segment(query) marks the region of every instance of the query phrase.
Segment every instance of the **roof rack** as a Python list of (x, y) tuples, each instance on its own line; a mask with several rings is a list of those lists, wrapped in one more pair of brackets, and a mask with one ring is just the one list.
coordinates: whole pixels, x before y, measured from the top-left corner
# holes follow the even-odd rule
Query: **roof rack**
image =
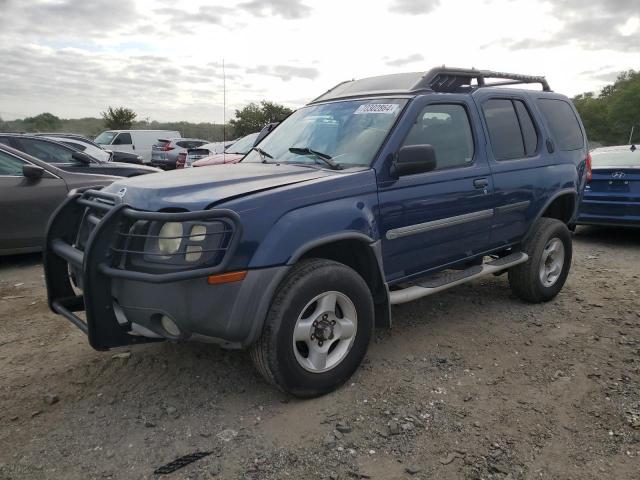
[(387, 94), (401, 95), (422, 92), (455, 92), (464, 89), (471, 89), (510, 85), (540, 83), (543, 91), (551, 91), (551, 90), (544, 76), (532, 76), (486, 70), (451, 68), (443, 66), (431, 69), (427, 72), (415, 72), (391, 74), (341, 82), (310, 102), (312, 104), (330, 100)]
[[(461, 87), (467, 86), (482, 87), (489, 87), (509, 85), (538, 83), (541, 84), (543, 91), (551, 91), (549, 85), (544, 76), (533, 76), (485, 70), (452, 68), (448, 68), (443, 66), (432, 69), (425, 74), (420, 81), (413, 86), (412, 90), (418, 90), (429, 89), (442, 92), (456, 90)], [(486, 79), (495, 79), (506, 80), (495, 82), (487, 83)], [(474, 79), (476, 80), (476, 85), (471, 84)]]

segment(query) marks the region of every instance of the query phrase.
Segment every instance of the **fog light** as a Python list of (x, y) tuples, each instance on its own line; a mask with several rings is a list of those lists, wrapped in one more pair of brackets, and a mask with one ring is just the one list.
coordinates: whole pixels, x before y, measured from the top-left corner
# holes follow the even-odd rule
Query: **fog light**
[(186, 249), (186, 253), (185, 257), (186, 261), (197, 261), (202, 256), (202, 252), (203, 250), (201, 246), (189, 245), (188, 245)]
[(171, 335), (176, 337), (180, 335), (180, 331), (178, 327), (173, 320), (169, 317), (165, 315), (164, 314), (161, 318), (161, 324), (165, 331)]

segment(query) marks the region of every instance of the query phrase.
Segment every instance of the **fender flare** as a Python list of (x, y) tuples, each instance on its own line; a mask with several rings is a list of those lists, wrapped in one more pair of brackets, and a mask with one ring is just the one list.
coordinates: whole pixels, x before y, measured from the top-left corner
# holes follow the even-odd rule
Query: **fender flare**
[(357, 240), (365, 242), (369, 245), (375, 243), (375, 240), (363, 233), (355, 231), (347, 231), (323, 236), (300, 245), (294, 252), (289, 259), (286, 265), (291, 265), (295, 263), (307, 252), (317, 247), (338, 241), (345, 240)]
[(338, 241), (345, 240), (356, 240), (367, 244), (376, 261), (379, 278), (380, 290), (374, 298), (375, 320), (376, 327), (390, 328), (392, 323), (391, 316), (391, 304), (390, 304), (388, 287), (385, 277), (382, 255), (381, 240), (375, 240), (369, 236), (363, 233), (354, 231), (347, 231), (320, 237), (312, 241), (307, 242), (296, 249), (287, 263), (288, 266), (295, 264), (304, 254), (317, 247)]
[(578, 207), (578, 192), (573, 188), (566, 188), (558, 191), (547, 200), (544, 205), (539, 211), (524, 235), (521, 244), (528, 240), (533, 233), (535, 226), (537, 222), (543, 215), (543, 214), (555, 200), (562, 196), (567, 195), (571, 195), (574, 199), (574, 208), (569, 221), (568, 224), (571, 224), (571, 221), (575, 218)]

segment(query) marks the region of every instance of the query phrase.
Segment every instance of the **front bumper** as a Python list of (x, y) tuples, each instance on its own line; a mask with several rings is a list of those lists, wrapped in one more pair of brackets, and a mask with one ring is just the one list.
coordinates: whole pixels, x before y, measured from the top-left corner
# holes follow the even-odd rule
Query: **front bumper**
[[(218, 285), (208, 285), (208, 275), (224, 272), (237, 245), (242, 230), (236, 212), (221, 209), (173, 213), (139, 211), (123, 203), (117, 195), (89, 190), (69, 197), (52, 216), (47, 230), (44, 257), (45, 274), (50, 308), (69, 320), (87, 334), (90, 344), (98, 350), (165, 339), (212, 341), (233, 348), (243, 348), (250, 344), (259, 334), (270, 297), (285, 272), (286, 267), (275, 267), (249, 271), (243, 281)], [(167, 222), (218, 221), (227, 225), (219, 254), (215, 253), (212, 261), (204, 265), (171, 267), (171, 271), (162, 271), (156, 264), (150, 269), (131, 260), (144, 254), (135, 249), (135, 228), (136, 222)], [(172, 335), (164, 329), (160, 321), (163, 315), (170, 317), (180, 330), (180, 335)], [(88, 222), (93, 226), (85, 242), (79, 241), (79, 229)], [(84, 312), (86, 321), (79, 316), (78, 312)]]

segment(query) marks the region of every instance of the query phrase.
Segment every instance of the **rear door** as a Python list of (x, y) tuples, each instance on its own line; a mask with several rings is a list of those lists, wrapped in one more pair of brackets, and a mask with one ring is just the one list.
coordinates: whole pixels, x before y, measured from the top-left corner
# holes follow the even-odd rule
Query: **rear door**
[(40, 179), (29, 179), (24, 177), (22, 172), (25, 161), (4, 151), (0, 151), (0, 210), (2, 214), (0, 218), (0, 250), (25, 249), (41, 247), (48, 219), (57, 206), (63, 201), (67, 193), (66, 183), (62, 179), (47, 171)]
[(552, 174), (552, 170), (545, 170), (545, 166), (551, 166), (551, 162), (543, 149), (543, 137), (540, 120), (533, 115), (534, 110), (527, 96), (518, 92), (510, 93), (504, 89), (498, 93), (494, 91), (488, 94), (480, 89), (476, 94), (486, 130), (489, 161), (492, 169), (495, 192), (495, 222), (491, 237), (491, 248), (509, 245), (520, 239), (525, 232), (530, 221), (535, 214), (538, 200), (545, 198), (534, 185), (539, 186), (543, 184), (542, 180)]
[(479, 120), (475, 105), (468, 95), (446, 95), (446, 102), (438, 95), (427, 95), (412, 102), (404, 118), (411, 128), (399, 141), (398, 149), (406, 145), (431, 144), (435, 150), (437, 166), (434, 171), (395, 178), (387, 173), (390, 162), (379, 174), (379, 191), (381, 226), (384, 266), (388, 281), (393, 282), (468, 259), (481, 253), (487, 248), (492, 225), (494, 204), (492, 178), (485, 154), (482, 130), (478, 128)]

